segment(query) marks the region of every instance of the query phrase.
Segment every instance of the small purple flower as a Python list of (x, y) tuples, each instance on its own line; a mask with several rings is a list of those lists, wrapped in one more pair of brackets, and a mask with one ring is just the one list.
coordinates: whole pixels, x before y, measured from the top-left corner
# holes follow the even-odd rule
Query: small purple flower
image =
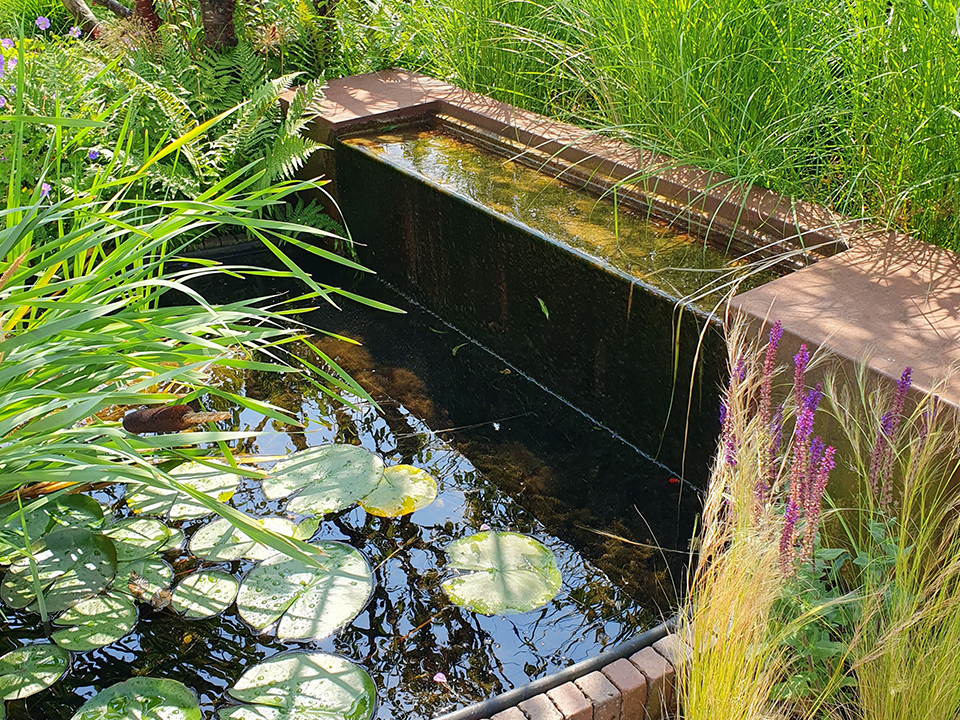
[(96, 161), (100, 156), (100, 151), (92, 147), (88, 152), (87, 156), (88, 160), (92, 161)]
[(51, 23), (48, 17), (42, 16), (38, 16), (35, 21), (36, 26), (42, 31), (46, 31), (51, 27)]
[(40, 198), (48, 198), (51, 188), (50, 184), (43, 182), (40, 187), (41, 189)]
[(0, 108), (2, 108), (6, 106), (7, 102), (6, 98), (4, 96), (0, 96)]
[(444, 673), (438, 671), (433, 677), (433, 681), (437, 683), (446, 683), (447, 679)]
[(480, 531), (489, 531), (491, 528), (490, 524), (484, 523), (479, 527)]
[(805, 388), (805, 373), (809, 360), (809, 354), (806, 344), (801, 344), (798, 352), (794, 357), (795, 368), (794, 381), (794, 394), (795, 404), (798, 409), (801, 407)]
[(0, 41), (0, 47), (7, 49), (13, 49), (15, 45), (14, 40), (9, 38), (2, 38)]
[(66, 35), (74, 39), (79, 39), (82, 33), (81, 29), (77, 26), (72, 26)]
[(18, 61), (16, 57), (11, 57), (13, 58), (8, 59), (6, 65), (6, 72), (11, 74), (16, 67)]

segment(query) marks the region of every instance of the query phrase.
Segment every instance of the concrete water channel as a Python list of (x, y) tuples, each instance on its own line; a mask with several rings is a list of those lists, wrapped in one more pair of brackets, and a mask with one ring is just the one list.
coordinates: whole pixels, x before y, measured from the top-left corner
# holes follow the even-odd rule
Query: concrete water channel
[[(325, 175), (362, 260), (392, 286), (619, 439), (663, 465), (689, 488), (703, 487), (717, 440), (719, 395), (725, 376), (724, 322), (739, 316), (759, 330), (777, 318), (784, 324), (787, 353), (802, 342), (825, 353), (828, 366), (853, 374), (860, 365), (878, 382), (893, 382), (907, 364), (914, 368), (914, 394), (936, 389), (948, 406), (959, 404), (960, 383), (941, 380), (960, 358), (960, 262), (955, 254), (915, 243), (901, 235), (711, 173), (516, 108), (415, 73), (394, 71), (331, 81), (310, 134), (334, 149), (317, 155), (305, 175)], [(513, 720), (657, 717), (670, 706), (671, 663), (683, 658), (683, 644), (662, 626), (579, 666), (443, 718)]]

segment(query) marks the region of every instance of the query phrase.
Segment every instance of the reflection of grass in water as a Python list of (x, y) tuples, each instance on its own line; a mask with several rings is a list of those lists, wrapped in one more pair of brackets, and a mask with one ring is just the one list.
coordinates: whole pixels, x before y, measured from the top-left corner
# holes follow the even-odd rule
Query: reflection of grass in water
[[(735, 271), (738, 265), (719, 250), (692, 236), (677, 231), (664, 222), (634, 214), (617, 201), (616, 187), (608, 197), (598, 198), (586, 191), (575, 189), (519, 162), (503, 158), (440, 131), (412, 128), (378, 136), (348, 139), (347, 143), (368, 149), (532, 228), (603, 260), (620, 269), (679, 297), (692, 296), (722, 274)], [(764, 270), (744, 281), (743, 289), (761, 284), (776, 276)]]

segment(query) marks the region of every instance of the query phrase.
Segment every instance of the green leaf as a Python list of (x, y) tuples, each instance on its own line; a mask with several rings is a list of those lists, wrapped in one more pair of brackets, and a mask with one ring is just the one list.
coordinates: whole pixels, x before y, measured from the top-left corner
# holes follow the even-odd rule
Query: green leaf
[(232, 604), (237, 595), (239, 583), (233, 575), (219, 570), (210, 570), (189, 574), (179, 583), (173, 593), (172, 604), (175, 610), (188, 618), (202, 618), (211, 617), (220, 613)]
[(323, 445), (296, 453), (273, 468), (269, 476), (262, 481), (264, 493), (270, 499), (277, 499), (298, 493), (287, 506), (287, 511), (305, 514), (325, 514), (343, 509), (354, 504), (375, 488), (383, 473), (383, 462), (377, 455), (357, 446), (347, 445)]
[(221, 709), (218, 713), (218, 720), (254, 720), (258, 718), (273, 720), (369, 720), (373, 714), (376, 702), (376, 689), (373, 681), (363, 669), (342, 657), (325, 653), (290, 652), (277, 655), (260, 664), (246, 670), (229, 692), (232, 697), (248, 705)]
[[(214, 512), (197, 500), (173, 487), (159, 487), (130, 483), (128, 487), (128, 495), (127, 502), (134, 512), (149, 515), (165, 516), (171, 520), (196, 519), (210, 514)], [(239, 481), (226, 465), (223, 472), (196, 462), (189, 462), (178, 467), (170, 473), (177, 481), (222, 502), (228, 501), (235, 491)]]
[(249, 571), (243, 580), (237, 599), (239, 615), (256, 630), (263, 630), (279, 620), (277, 636), (282, 639), (310, 640), (326, 637), (354, 619), (366, 604), (373, 589), (372, 572), (364, 557), (354, 548), (339, 542), (324, 541), (313, 544), (324, 553), (318, 558), (321, 568), (311, 567), (298, 560), (281, 555), (275, 555)]
[(360, 505), (372, 515), (383, 517), (399, 517), (413, 512), (431, 504), (437, 496), (437, 484), (434, 478), (425, 471), (410, 465), (397, 465), (385, 469), (377, 486), (360, 501)]
[(173, 680), (144, 677), (136, 677), (126, 681), (110, 686), (86, 702), (70, 720), (202, 720), (201, 712), (195, 693), (181, 683)]
[[(49, 533), (43, 540), (43, 549), (35, 554), (37, 570), (46, 605), (46, 610), (51, 613), (59, 612), (80, 601), (103, 591), (114, 576), (117, 565), (117, 556), (113, 542), (102, 535), (80, 528), (63, 528)], [(29, 558), (22, 558), (9, 567), (0, 588), (0, 597), (9, 607), (18, 608), (33, 607), (36, 597)]]
[(0, 657), (0, 699), (5, 700), (14, 700), (29, 697), (52, 685), (68, 671), (70, 657), (68, 652), (55, 645), (44, 643), (24, 647), (8, 653)]
[[(213, 562), (224, 562), (245, 559), (261, 561), (280, 552), (256, 541), (225, 518), (220, 518), (196, 530), (189, 544), (190, 552), (197, 556)], [(257, 521), (259, 525), (280, 535), (305, 541), (315, 532), (316, 526), (303, 522), (299, 525), (286, 518), (280, 517), (267, 517)]]
[(66, 628), (54, 632), (51, 637), (58, 645), (67, 650), (82, 652), (103, 647), (119, 640), (129, 633), (137, 622), (138, 614), (135, 605), (124, 597), (116, 594), (108, 594), (87, 599), (76, 604), (67, 610), (55, 620), (53, 624)]
[(456, 541), (447, 546), (448, 567), (465, 572), (444, 582), (442, 587), (452, 602), (487, 615), (520, 613), (535, 609), (549, 602), (560, 590), (562, 578), (554, 556), (550, 550), (534, 539), (518, 533), (486, 531)]
[[(24, 506), (24, 519), (27, 533), (33, 548), (39, 547), (39, 542), (43, 535), (59, 526), (95, 528), (103, 524), (104, 517), (102, 509), (96, 500), (88, 496), (79, 494), (71, 494), (47, 499), (45, 504), (30, 511)], [(24, 547), (24, 532), (17, 503), (11, 502), (0, 506), (0, 520), (10, 517), (3, 529), (17, 539), (15, 545), (0, 539), (0, 564), (6, 564), (22, 556)]]
[(171, 534), (170, 528), (162, 522), (153, 518), (146, 517), (123, 519), (102, 532), (113, 541), (116, 547), (118, 563), (125, 563), (147, 557), (157, 552), (169, 541)]

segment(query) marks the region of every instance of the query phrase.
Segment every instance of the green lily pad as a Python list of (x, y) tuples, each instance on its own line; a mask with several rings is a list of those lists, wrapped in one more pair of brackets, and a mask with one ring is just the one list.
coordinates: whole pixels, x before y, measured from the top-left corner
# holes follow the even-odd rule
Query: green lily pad
[(124, 594), (128, 593), (137, 599), (148, 601), (159, 592), (170, 588), (174, 577), (174, 571), (168, 563), (157, 557), (148, 557), (120, 565), (117, 570), (115, 589)]
[(262, 482), (263, 491), (269, 499), (278, 499), (298, 493), (287, 505), (288, 512), (323, 515), (346, 508), (356, 503), (375, 488), (383, 473), (383, 462), (377, 455), (357, 446), (347, 445), (323, 445), (296, 453), (277, 464)]
[(123, 596), (112, 593), (87, 599), (76, 604), (67, 610), (55, 620), (53, 624), (66, 628), (53, 632), (52, 639), (62, 648), (77, 652), (82, 652), (103, 647), (119, 640), (128, 634), (136, 623), (138, 615), (135, 605)]
[(124, 563), (145, 558), (157, 552), (169, 541), (171, 534), (170, 528), (162, 522), (153, 518), (145, 517), (125, 519), (120, 521), (102, 532), (113, 541), (116, 547), (118, 563)]
[(52, 685), (66, 673), (69, 667), (70, 659), (69, 653), (56, 645), (45, 643), (26, 646), (8, 653), (0, 657), (0, 700), (14, 700), (29, 697)]
[[(117, 565), (117, 556), (113, 542), (102, 535), (81, 528), (62, 528), (49, 532), (43, 540), (43, 548), (34, 555), (47, 611), (51, 613), (59, 612), (82, 600), (97, 594), (105, 589), (114, 576)], [(11, 607), (36, 609), (36, 596), (29, 559), (23, 557), (9, 567), (0, 588), (0, 598)]]
[(464, 573), (445, 581), (441, 586), (451, 601), (456, 604), (486, 615), (520, 613), (535, 609), (549, 602), (561, 588), (562, 578), (553, 553), (538, 541), (520, 533), (485, 531), (456, 541), (447, 546), (448, 566)]
[[(159, 488), (138, 483), (129, 483), (127, 489), (128, 494), (127, 502), (134, 512), (146, 515), (164, 516), (172, 520), (196, 519), (211, 514), (211, 510), (194, 498), (172, 487), (166, 488)], [(227, 502), (233, 495), (239, 482), (238, 476), (231, 472), (231, 468), (224, 466), (222, 471), (196, 462), (190, 462), (179, 466), (170, 473), (179, 482), (222, 502)]]
[(398, 517), (409, 514), (431, 504), (437, 496), (437, 484), (434, 478), (425, 471), (410, 465), (398, 465), (385, 468), (376, 488), (360, 500), (360, 505), (370, 514), (382, 517)]
[[(88, 496), (77, 494), (70, 494), (48, 499), (47, 505), (25, 513), (22, 523), (18, 504), (14, 502), (6, 503), (0, 506), (0, 522), (6, 540), (0, 538), (0, 564), (7, 564), (22, 556), (25, 543), (23, 524), (34, 549), (40, 547), (39, 542), (46, 533), (58, 527), (71, 527), (96, 528), (103, 524), (104, 518), (102, 508), (96, 500)], [(5, 518), (11, 518), (4, 524)]]
[[(225, 518), (220, 518), (198, 529), (192, 537), (189, 546), (190, 552), (209, 561), (224, 562), (245, 559), (261, 561), (279, 553), (274, 549), (255, 541)], [(261, 526), (283, 536), (300, 540), (307, 540), (316, 531), (317, 523), (306, 520), (298, 524), (286, 518), (278, 517), (267, 517), (258, 521)]]
[(247, 705), (219, 710), (218, 720), (369, 720), (373, 715), (376, 703), (376, 689), (373, 681), (363, 669), (343, 657), (324, 653), (291, 652), (275, 656), (260, 664), (246, 670), (229, 692), (232, 697)]
[(233, 575), (219, 570), (211, 570), (193, 573), (184, 577), (173, 592), (172, 603), (175, 610), (188, 618), (202, 618), (211, 617), (220, 613), (232, 604), (237, 595), (239, 583)]
[(364, 557), (354, 548), (339, 542), (324, 541), (313, 544), (324, 553), (317, 559), (321, 567), (314, 567), (283, 555), (274, 555), (249, 571), (243, 580), (237, 599), (237, 606), (241, 617), (256, 630), (263, 630), (279, 620), (277, 636), (282, 639), (308, 640), (326, 637), (354, 619), (367, 603), (373, 588), (372, 572)]
[(195, 693), (181, 683), (173, 680), (144, 677), (137, 677), (108, 687), (86, 702), (70, 720), (202, 720), (201, 712)]

